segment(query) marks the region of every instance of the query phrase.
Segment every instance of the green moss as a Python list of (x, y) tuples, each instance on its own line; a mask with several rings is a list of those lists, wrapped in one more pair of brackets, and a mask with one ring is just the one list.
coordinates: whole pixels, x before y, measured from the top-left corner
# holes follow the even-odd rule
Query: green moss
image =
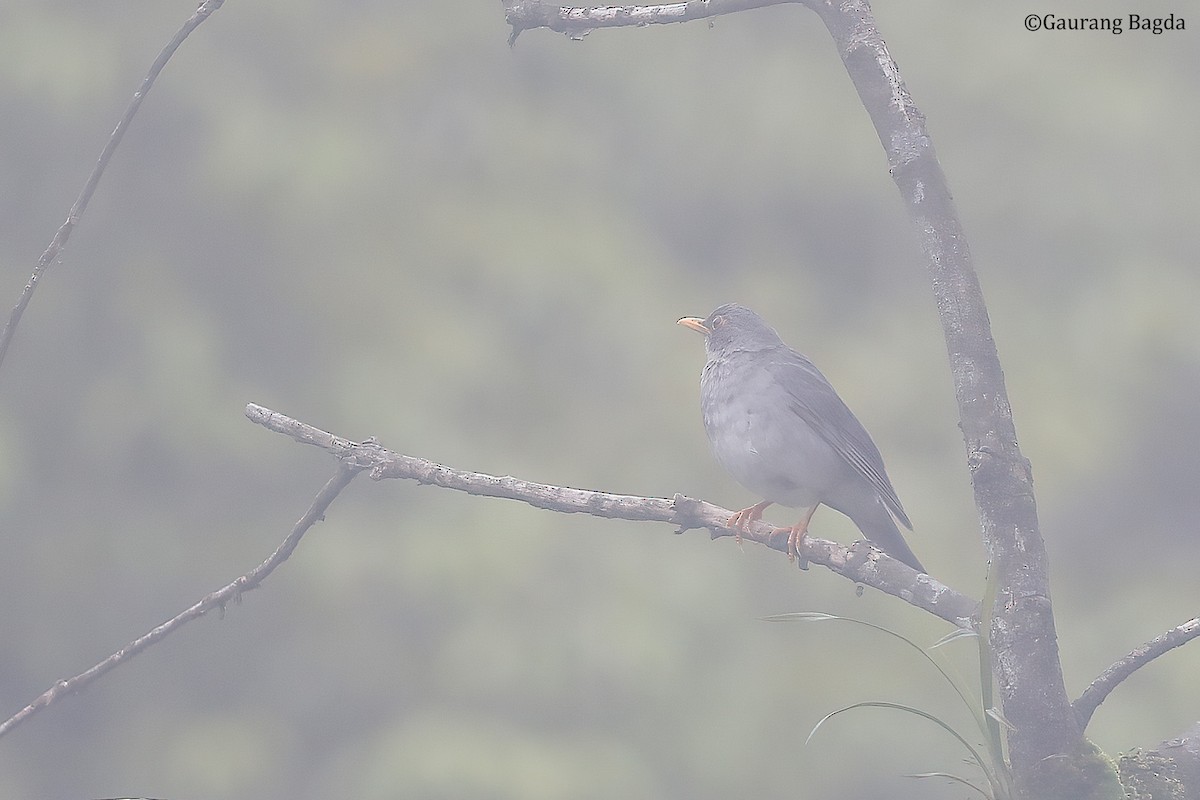
[(1076, 754), (1064, 754), (1044, 760), (1035, 777), (1036, 795), (1040, 800), (1125, 800), (1126, 795), (1118, 777), (1117, 765), (1104, 753), (1088, 740), (1084, 739), (1081, 749)]

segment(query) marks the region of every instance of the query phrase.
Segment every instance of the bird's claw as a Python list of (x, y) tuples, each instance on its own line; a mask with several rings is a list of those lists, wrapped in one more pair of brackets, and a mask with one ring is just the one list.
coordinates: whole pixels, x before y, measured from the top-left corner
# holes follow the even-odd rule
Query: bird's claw
[[(783, 534), (787, 534), (787, 554), (789, 561), (793, 561), (797, 559), (799, 542), (802, 540), (806, 533), (806, 528), (800, 528), (798, 531), (799, 526), (793, 527), (775, 527), (768, 535), (772, 542), (776, 536)], [(804, 559), (802, 559), (802, 568), (806, 568), (803, 565)]]
[[(807, 533), (807, 523), (801, 523), (789, 528), (782, 528), (777, 530), (782, 531), (786, 531), (789, 533), (788, 542), (788, 557), (789, 561), (793, 561), (797, 559), (799, 545)], [(801, 568), (805, 568), (806, 559), (801, 558)]]
[[(752, 506), (742, 509), (731, 516), (726, 525), (734, 531), (735, 541), (740, 547), (742, 540), (741, 533), (750, 525), (760, 520), (765, 509), (773, 503), (770, 501), (763, 501)], [(776, 527), (768, 535), (769, 539), (773, 540), (775, 536), (786, 532), (788, 536), (787, 545), (787, 553), (789, 561), (795, 561), (798, 556), (798, 549), (800, 544), (807, 532), (807, 524), (812, 515), (811, 510), (802, 521), (791, 527)], [(800, 556), (800, 565), (802, 569), (807, 569), (807, 560)]]
[(726, 525), (734, 531), (735, 540), (740, 546), (741, 542), (741, 534), (748, 526), (761, 519), (763, 511), (773, 503), (769, 501), (764, 501), (742, 509), (731, 516)]

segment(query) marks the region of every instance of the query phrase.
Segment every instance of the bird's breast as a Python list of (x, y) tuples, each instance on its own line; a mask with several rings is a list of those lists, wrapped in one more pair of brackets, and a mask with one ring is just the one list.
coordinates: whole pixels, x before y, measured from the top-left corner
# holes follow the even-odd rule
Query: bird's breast
[(844, 465), (836, 453), (791, 407), (786, 391), (774, 382), (767, 370), (736, 358), (717, 358), (706, 364), (701, 381), (701, 402), (704, 424), (714, 454), (723, 467), (742, 485), (772, 502), (795, 507), (808, 507), (820, 501), (843, 471)]

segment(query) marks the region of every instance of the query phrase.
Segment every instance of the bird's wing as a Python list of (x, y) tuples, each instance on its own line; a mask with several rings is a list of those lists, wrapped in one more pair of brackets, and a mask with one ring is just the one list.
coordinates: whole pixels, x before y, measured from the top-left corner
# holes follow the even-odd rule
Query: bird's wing
[(868, 480), (900, 522), (911, 530), (912, 526), (886, 473), (881, 454), (866, 430), (846, 405), (829, 382), (810, 360), (787, 347), (771, 359), (768, 368), (777, 383), (786, 390), (792, 411), (799, 416), (855, 470)]

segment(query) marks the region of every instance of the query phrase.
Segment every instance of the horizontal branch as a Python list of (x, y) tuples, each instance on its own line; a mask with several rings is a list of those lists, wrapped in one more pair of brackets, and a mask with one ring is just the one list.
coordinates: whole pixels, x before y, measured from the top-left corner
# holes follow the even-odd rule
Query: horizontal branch
[[(675, 525), (678, 533), (694, 529), (709, 529), (712, 539), (738, 535), (726, 525), (733, 511), (679, 494), (669, 499), (607, 493), (537, 483), (516, 478), (454, 469), (424, 459), (387, 450), (370, 439), (358, 444), (252, 403), (244, 411), (251, 421), (305, 444), (317, 446), (357, 469), (368, 469), (372, 479), (401, 478), (481, 496), (512, 499), (543, 509), (564, 513), (582, 513), (600, 517), (637, 521), (656, 521)], [(863, 540), (849, 547), (808, 535), (801, 541), (801, 556), (847, 578), (899, 598), (961, 628), (973, 628), (978, 618), (978, 602), (895, 560)], [(786, 537), (772, 535), (776, 528), (760, 521), (741, 532), (741, 537), (787, 554)]]
[(1085, 729), (1098, 706), (1104, 701), (1114, 688), (1140, 668), (1162, 655), (1200, 636), (1200, 617), (1190, 620), (1164, 633), (1131, 652), (1109, 667), (1089, 685), (1079, 698), (1071, 704), (1081, 729)]
[(616, 27), (638, 27), (654, 24), (676, 23), (725, 15), (762, 7), (802, 1), (798, 0), (689, 0), (685, 2), (639, 5), (620, 5), (569, 7), (539, 0), (504, 0), (506, 20), (512, 29), (509, 39), (510, 46), (522, 31), (544, 27), (578, 39), (597, 28)]

